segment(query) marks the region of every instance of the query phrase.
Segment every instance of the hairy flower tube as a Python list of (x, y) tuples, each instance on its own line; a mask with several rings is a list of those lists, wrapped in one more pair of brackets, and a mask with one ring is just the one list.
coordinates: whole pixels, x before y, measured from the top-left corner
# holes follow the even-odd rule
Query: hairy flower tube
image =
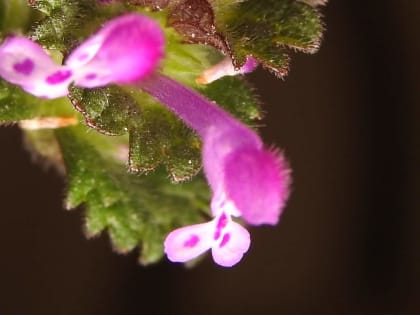
[[(248, 223), (254, 225), (268, 224), (273, 225), (278, 222), (281, 211), (284, 206), (289, 193), (289, 171), (286, 161), (280, 153), (266, 148), (257, 134), (210, 101), (194, 91), (165, 76), (157, 74), (141, 83), (140, 87), (163, 103), (201, 136), (203, 143), (203, 159), (204, 171), (213, 193), (211, 208), (214, 219), (208, 223), (181, 228), (169, 234), (165, 242), (165, 251), (171, 261), (184, 262), (193, 258), (210, 248), (215, 262), (223, 266), (231, 266), (237, 263), (249, 247), (248, 234), (243, 228), (239, 229), (236, 222), (231, 221), (231, 216), (241, 217)], [(220, 252), (229, 251), (228, 259), (220, 260)], [(227, 222), (223, 229), (219, 229), (221, 217)]]
[[(70, 83), (87, 88), (104, 86), (110, 83), (125, 84), (134, 84), (157, 99), (199, 134), (203, 143), (203, 160), (204, 172), (213, 193), (211, 204), (212, 221), (178, 229), (169, 234), (165, 242), (165, 252), (171, 261), (184, 262), (194, 258), (210, 248), (215, 262), (223, 266), (231, 266), (237, 263), (248, 249), (250, 244), (249, 233), (241, 226), (232, 220), (232, 217), (242, 217), (244, 221), (251, 225), (276, 224), (287, 199), (289, 184), (289, 171), (286, 161), (280, 152), (266, 148), (258, 135), (252, 130), (210, 101), (191, 89), (157, 72), (157, 67), (164, 54), (164, 35), (158, 24), (148, 17), (137, 14), (127, 14), (107, 22), (99, 31), (76, 48), (65, 60), (64, 65), (57, 65), (39, 45), (23, 37), (13, 36), (6, 39), (0, 47), (0, 76), (9, 82), (19, 85), (26, 91), (39, 97), (54, 98), (67, 95)], [(256, 66), (251, 59), (250, 69)]]

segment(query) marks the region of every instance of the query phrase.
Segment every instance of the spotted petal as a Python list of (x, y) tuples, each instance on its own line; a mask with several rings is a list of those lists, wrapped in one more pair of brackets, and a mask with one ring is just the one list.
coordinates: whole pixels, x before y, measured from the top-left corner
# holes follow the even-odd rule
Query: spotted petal
[(218, 243), (213, 245), (212, 251), (212, 255), (215, 262), (220, 265), (226, 267), (230, 267), (236, 264), (241, 260), (243, 256), (248, 250), (250, 246), (250, 236), (248, 231), (242, 226), (235, 222), (231, 221), (224, 231)]
[(16, 36), (11, 36), (6, 39), (0, 47), (0, 76), (11, 83), (19, 85), (26, 91), (39, 97), (50, 98), (54, 98), (64, 96), (68, 93), (68, 85), (72, 78), (72, 71), (55, 63), (49, 55), (45, 52), (41, 46), (24, 37)]
[(72, 53), (67, 60), (66, 64), (77, 72), (77, 76), (74, 81), (76, 85), (89, 88), (105, 85), (109, 83), (131, 83), (140, 80), (149, 74), (156, 68), (164, 53), (164, 35), (161, 29), (157, 23), (149, 17), (137, 14), (127, 14), (114, 19), (105, 24), (98, 32), (76, 49)]
[(164, 250), (169, 260), (173, 262), (185, 262), (194, 259), (209, 249), (210, 249), (213, 243), (214, 226), (214, 221), (206, 223), (188, 226), (175, 230), (168, 235), (164, 243)]

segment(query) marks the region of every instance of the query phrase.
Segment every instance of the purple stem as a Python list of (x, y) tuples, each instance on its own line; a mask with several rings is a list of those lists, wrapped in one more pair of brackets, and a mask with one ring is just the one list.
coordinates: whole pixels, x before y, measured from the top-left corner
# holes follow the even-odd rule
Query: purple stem
[(194, 130), (203, 138), (206, 136), (207, 129), (214, 125), (221, 126), (234, 126), (242, 129), (243, 127), (237, 120), (220, 108), (213, 102), (207, 99), (195, 91), (170, 78), (160, 74), (155, 74), (151, 77), (142, 81), (139, 85), (140, 88), (151, 95), (164, 104)]

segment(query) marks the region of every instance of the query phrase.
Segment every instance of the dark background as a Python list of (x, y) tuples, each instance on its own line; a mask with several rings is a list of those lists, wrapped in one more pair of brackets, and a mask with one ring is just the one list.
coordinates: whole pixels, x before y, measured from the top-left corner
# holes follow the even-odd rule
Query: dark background
[(314, 56), (299, 54), (294, 55), (291, 73), (283, 83), (262, 70), (252, 75), (268, 114), (262, 131), (266, 140), (284, 148), (294, 170), (293, 194), (279, 226), (272, 228), (252, 228), (253, 246), (242, 263), (232, 269), (221, 269), (208, 258), (192, 271), (165, 261), (157, 265), (145, 268), (136, 264), (136, 253), (124, 256), (113, 253), (106, 236), (87, 241), (82, 232), (82, 209), (67, 213), (61, 206), (65, 187), (62, 179), (52, 170), (46, 170), (33, 164), (22, 146), (19, 129), (5, 126), (0, 131), (1, 154), (0, 159), (0, 250), (0, 315), (17, 315), (200, 314), (312, 314), (362, 314), (377, 315), (398, 314), (411, 315), (420, 314), (420, 256), (419, 161), (420, 74), (417, 60), (420, 56), (420, 3), (415, 0), (376, 1), (334, 0), (324, 10), (328, 29), (320, 52)]

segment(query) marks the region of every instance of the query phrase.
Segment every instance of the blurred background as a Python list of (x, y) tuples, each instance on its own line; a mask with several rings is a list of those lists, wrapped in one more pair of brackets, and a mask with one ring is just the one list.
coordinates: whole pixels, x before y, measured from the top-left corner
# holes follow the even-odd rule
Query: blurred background
[(262, 71), (251, 75), (267, 112), (262, 131), (265, 140), (283, 148), (292, 165), (294, 177), (292, 197), (279, 225), (273, 228), (252, 228), (252, 248), (241, 263), (233, 269), (221, 269), (208, 258), (192, 270), (164, 261), (148, 268), (137, 265), (137, 252), (124, 256), (113, 253), (106, 236), (86, 241), (82, 231), (83, 210), (79, 209), (69, 212), (61, 208), (66, 184), (55, 171), (36, 166), (23, 148), (20, 131), (15, 127), (1, 127), (0, 142), (3, 151), (0, 157), (0, 202), (1, 206), (0, 233), (0, 315), (26, 315), (191, 314), (264, 314), (301, 315), (328, 314), (411, 315), (420, 314), (420, 168), (420, 85), (419, 72), (420, 44), (420, 2), (412, 0), (363, 1), (359, 0), (332, 0), (324, 9), (327, 31), (320, 52), (315, 55), (295, 54), (290, 75), (283, 82)]

